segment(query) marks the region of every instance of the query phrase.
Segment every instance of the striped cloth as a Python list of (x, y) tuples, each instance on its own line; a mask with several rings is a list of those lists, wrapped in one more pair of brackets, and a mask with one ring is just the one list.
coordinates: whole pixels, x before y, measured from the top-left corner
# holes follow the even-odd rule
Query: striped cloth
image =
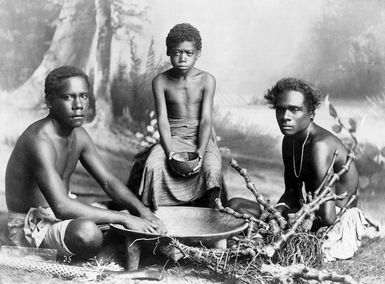
[[(152, 149), (145, 163), (140, 185), (138, 191), (138, 195), (144, 204), (155, 209), (160, 206), (179, 205), (193, 201), (203, 196), (207, 190), (216, 187), (222, 188), (222, 162), (220, 152), (217, 145), (215, 132), (213, 129), (203, 158), (203, 162), (201, 170), (198, 174), (188, 177), (177, 176), (168, 168), (166, 156), (162, 147), (160, 144), (155, 145)], [(169, 119), (172, 142), (172, 148), (175, 152), (190, 151), (197, 151), (199, 127), (199, 120)]]

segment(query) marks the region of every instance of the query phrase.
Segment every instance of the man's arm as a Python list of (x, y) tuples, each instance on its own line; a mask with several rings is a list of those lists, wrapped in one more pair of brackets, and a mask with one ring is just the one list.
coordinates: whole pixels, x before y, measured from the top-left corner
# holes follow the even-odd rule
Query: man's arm
[[(311, 154), (312, 155), (311, 160), (311, 165), (314, 178), (314, 185), (316, 189), (322, 182), (327, 172), (329, 166), (332, 160), (332, 155), (334, 151), (330, 148), (326, 142), (325, 141), (314, 143)], [(335, 201), (331, 200), (323, 204), (319, 209), (318, 213), (324, 225), (328, 226), (334, 223), (336, 216), (335, 205)], [(334, 190), (334, 188), (331, 189)]]
[(204, 157), (205, 151), (212, 132), (212, 121), (213, 103), (216, 85), (215, 78), (211, 74), (207, 73), (205, 75), (205, 84), (202, 102), (201, 113), (200, 123), (199, 130), (199, 142), (197, 151), (201, 158)]
[(171, 158), (169, 156), (172, 151), (171, 144), (171, 133), (168, 118), (167, 108), (165, 99), (162, 74), (159, 74), (153, 79), (152, 84), (153, 95), (154, 95), (155, 108), (157, 116), (158, 125), (160, 136), (160, 142), (167, 158)]
[(276, 208), (283, 216), (287, 217), (287, 213), (292, 213), (298, 211), (300, 207), (300, 200), (301, 196), (300, 196), (302, 185), (303, 183), (295, 177), (290, 164), (292, 162), (291, 157), (292, 151), (290, 145), (291, 145), (285, 136), (282, 143), (282, 154), (285, 171), (284, 169), (284, 178), (285, 190), (283, 194), (278, 201)]
[(148, 232), (153, 232), (155, 231), (149, 222), (144, 222), (139, 218), (131, 215), (109, 210), (105, 210), (94, 207), (68, 197), (67, 190), (60, 175), (55, 168), (56, 156), (55, 150), (51, 142), (43, 138), (32, 141), (29, 156), (33, 168), (33, 174), (36, 180), (37, 185), (46, 199), (57, 218), (62, 219), (73, 219), (83, 217), (91, 220), (98, 224), (107, 223), (116, 223), (121, 224), (128, 228)]
[(300, 202), (301, 197), (300, 194), (302, 186), (302, 182), (298, 180), (294, 180), (293, 175), (289, 173), (287, 169), (285, 169), (284, 176), (285, 190), (283, 194), (278, 201), (276, 207), (279, 212), (286, 218), (288, 213), (293, 213), (299, 210), (301, 205)]
[(145, 206), (120, 180), (107, 169), (96, 150), (95, 145), (85, 130), (79, 128), (79, 137), (82, 144), (82, 151), (80, 157), (80, 161), (89, 173), (93, 176), (110, 198), (118, 204), (127, 209), (132, 213), (150, 222), (153, 227), (159, 231), (157, 232), (165, 233), (166, 229), (163, 223), (152, 213), (150, 209)]

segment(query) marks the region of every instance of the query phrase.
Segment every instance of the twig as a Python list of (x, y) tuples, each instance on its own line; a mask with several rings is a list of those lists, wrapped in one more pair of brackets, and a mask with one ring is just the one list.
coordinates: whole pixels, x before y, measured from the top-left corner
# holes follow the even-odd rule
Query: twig
[(246, 187), (253, 193), (255, 197), (258, 202), (259, 203), (278, 220), (279, 225), (281, 229), (285, 228), (287, 224), (286, 220), (276, 208), (269, 203), (257, 189), (255, 185), (252, 181), (245, 168), (241, 168), (238, 163), (235, 159), (231, 159), (231, 166), (239, 172), (239, 173), (244, 179), (246, 183)]
[(293, 280), (297, 279), (312, 280), (316, 280), (321, 282), (327, 280), (340, 283), (347, 284), (358, 284), (358, 282), (348, 275), (343, 275), (332, 272), (318, 270), (313, 268), (310, 268), (300, 264), (296, 265), (292, 265), (287, 267), (285, 267), (274, 265), (270, 265), (262, 264), (261, 271), (266, 272), (273, 274), (277, 278), (284, 278), (282, 279), (292, 278)]
[(220, 198), (216, 198), (215, 201), (217, 207), (220, 212), (223, 212), (231, 215), (236, 218), (242, 218), (246, 220), (254, 223), (257, 224), (265, 230), (269, 229), (269, 225), (262, 221), (246, 213), (240, 213), (229, 207), (225, 207), (223, 206), (221, 201)]

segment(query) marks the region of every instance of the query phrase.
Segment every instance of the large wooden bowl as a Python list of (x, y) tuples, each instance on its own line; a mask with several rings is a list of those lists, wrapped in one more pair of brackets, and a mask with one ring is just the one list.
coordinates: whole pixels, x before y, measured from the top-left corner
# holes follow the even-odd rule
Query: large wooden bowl
[[(193, 243), (201, 241), (215, 241), (228, 238), (239, 233), (247, 228), (248, 224), (242, 219), (238, 219), (228, 214), (220, 212), (216, 210), (208, 208), (194, 207), (172, 206), (167, 206), (161, 207), (154, 214), (163, 221), (168, 231), (167, 236), (172, 237), (184, 242)], [(152, 238), (159, 236), (155, 234), (141, 232), (125, 229), (122, 225), (116, 224), (110, 224), (111, 228), (121, 234), (128, 235), (133, 238)]]

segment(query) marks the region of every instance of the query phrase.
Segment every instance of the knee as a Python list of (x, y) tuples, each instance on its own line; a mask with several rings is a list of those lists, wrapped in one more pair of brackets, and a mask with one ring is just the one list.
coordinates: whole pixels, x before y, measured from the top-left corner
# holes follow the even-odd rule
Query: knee
[(321, 217), (322, 223), (325, 226), (329, 226), (333, 225), (336, 219), (336, 217), (334, 216), (326, 215)]
[(103, 236), (101, 231), (95, 223), (89, 220), (85, 219), (77, 219), (70, 222), (66, 230), (65, 236), (64, 240), (69, 250), (75, 254), (87, 255), (91, 255), (99, 251), (102, 245), (103, 241)]
[(240, 213), (245, 214), (245, 213), (256, 218), (259, 218), (261, 214), (261, 208), (259, 204), (257, 202), (253, 201), (244, 198), (240, 198), (236, 197), (238, 198), (233, 198), (228, 201), (227, 206), (231, 208)]

